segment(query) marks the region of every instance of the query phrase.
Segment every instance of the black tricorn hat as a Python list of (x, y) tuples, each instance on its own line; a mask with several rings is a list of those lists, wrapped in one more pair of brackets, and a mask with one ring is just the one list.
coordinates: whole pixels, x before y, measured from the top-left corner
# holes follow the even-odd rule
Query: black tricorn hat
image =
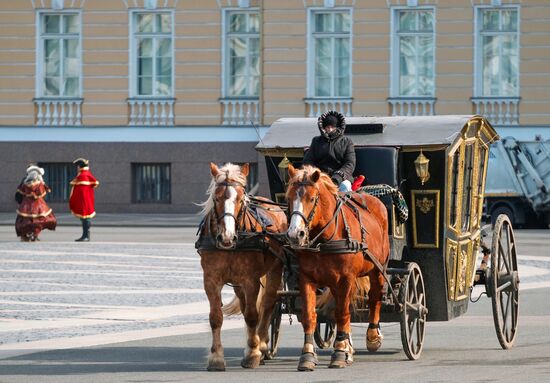
[(80, 168), (85, 167), (89, 165), (89, 160), (82, 158), (78, 158), (72, 162), (75, 164), (80, 167)]

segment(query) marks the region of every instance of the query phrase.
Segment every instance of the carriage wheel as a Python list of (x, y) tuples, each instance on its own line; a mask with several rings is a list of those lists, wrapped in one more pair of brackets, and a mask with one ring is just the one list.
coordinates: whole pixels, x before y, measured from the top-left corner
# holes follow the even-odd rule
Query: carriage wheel
[(268, 352), (266, 356), (265, 354), (265, 359), (269, 360), (274, 359), (278, 351), (278, 347), (280, 338), (280, 328), (282, 320), (282, 303), (279, 299), (275, 305), (271, 318), (270, 326), (269, 331), (269, 335)]
[(407, 356), (410, 360), (414, 360), (418, 359), (422, 351), (424, 336), (425, 324), (428, 311), (426, 304), (426, 299), (422, 274), (419, 267), (416, 263), (412, 262), (407, 265), (408, 273), (405, 277), (400, 289), (400, 302), (403, 306), (403, 310), (401, 313), (401, 338), (404, 351)]
[(336, 334), (336, 327), (334, 321), (320, 322), (318, 320), (315, 330), (314, 335), (314, 339), (317, 345), (321, 349), (325, 349), (331, 347), (334, 341)]
[(487, 284), (489, 288), (488, 294), (492, 297), (493, 318), (498, 339), (503, 349), (509, 349), (513, 345), (516, 335), (518, 315), (519, 295), (519, 280), (517, 262), (516, 244), (511, 222), (507, 216), (503, 214), (498, 216), (494, 226), (491, 254), (491, 263), (489, 273), (489, 279)]

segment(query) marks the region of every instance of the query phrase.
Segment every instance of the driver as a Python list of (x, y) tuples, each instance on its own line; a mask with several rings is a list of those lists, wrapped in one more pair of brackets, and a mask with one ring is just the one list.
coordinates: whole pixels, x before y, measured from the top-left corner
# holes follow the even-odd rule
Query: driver
[(353, 143), (349, 137), (344, 136), (345, 124), (345, 119), (343, 115), (335, 111), (328, 111), (318, 118), (318, 127), (321, 134), (313, 138), (309, 147), (304, 156), (303, 165), (313, 165), (329, 175), (334, 183), (338, 186), (340, 191), (346, 192), (351, 191), (352, 174), (355, 168), (356, 161), (354, 147)]

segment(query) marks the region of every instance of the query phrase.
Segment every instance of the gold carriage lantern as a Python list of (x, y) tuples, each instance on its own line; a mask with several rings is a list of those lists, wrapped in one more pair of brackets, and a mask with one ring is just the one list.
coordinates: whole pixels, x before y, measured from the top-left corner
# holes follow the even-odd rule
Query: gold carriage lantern
[(281, 181), (286, 185), (288, 184), (289, 178), (288, 170), (288, 166), (290, 163), (285, 153), (283, 159), (279, 162), (278, 166), (278, 170), (280, 178)]
[(430, 177), (429, 170), (429, 162), (430, 160), (423, 154), (422, 150), (421, 150), (419, 155), (414, 162), (415, 166), (416, 173), (421, 182), (422, 186), (423, 185), (428, 181)]

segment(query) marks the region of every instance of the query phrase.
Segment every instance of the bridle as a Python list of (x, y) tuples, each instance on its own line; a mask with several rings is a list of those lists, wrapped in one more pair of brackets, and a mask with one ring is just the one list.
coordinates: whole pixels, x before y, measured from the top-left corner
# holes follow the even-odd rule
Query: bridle
[[(324, 226), (316, 236), (310, 242), (309, 237), (311, 222), (315, 214), (319, 202), (320, 192), (316, 185), (317, 193), (314, 200), (314, 205), (307, 217), (301, 212), (293, 211), (288, 218), (291, 220), (293, 215), (298, 215), (305, 221), (305, 235), (307, 243), (306, 247), (299, 247), (302, 249), (307, 249), (316, 250), (316, 248), (312, 247), (316, 242), (318, 247), (320, 245), (317, 241), (328, 228), (332, 222), (336, 221), (335, 229), (331, 236), (326, 240), (328, 241), (332, 240), (336, 232), (338, 226), (339, 220), (338, 218), (347, 197), (336, 197), (336, 208), (332, 217)], [(303, 181), (293, 183), (293, 185), (306, 186), (314, 186), (313, 182)], [(290, 203), (289, 205), (288, 204), (290, 210)]]
[[(240, 203), (240, 207), (237, 216), (230, 212), (224, 212), (220, 215), (218, 214), (216, 208), (213, 208), (216, 220), (217, 226), (224, 217), (229, 216), (235, 220), (235, 227), (238, 231), (238, 224), (241, 219), (244, 212), (244, 198), (241, 198)], [(237, 181), (230, 182), (225, 181), (214, 184), (217, 188), (219, 186), (223, 186), (227, 187), (229, 186), (236, 187), (240, 187), (245, 189), (245, 185)]]
[[(295, 214), (302, 218), (305, 224), (306, 232), (306, 236), (309, 237), (309, 234), (311, 222), (315, 215), (319, 200), (320, 192), (318, 188), (316, 187), (314, 183), (306, 181), (301, 181), (293, 183), (293, 185), (304, 186), (315, 186), (317, 192), (314, 201), (313, 207), (307, 217), (302, 212), (298, 211), (292, 211), (289, 216), (289, 222)], [(290, 210), (290, 203), (288, 206)]]

